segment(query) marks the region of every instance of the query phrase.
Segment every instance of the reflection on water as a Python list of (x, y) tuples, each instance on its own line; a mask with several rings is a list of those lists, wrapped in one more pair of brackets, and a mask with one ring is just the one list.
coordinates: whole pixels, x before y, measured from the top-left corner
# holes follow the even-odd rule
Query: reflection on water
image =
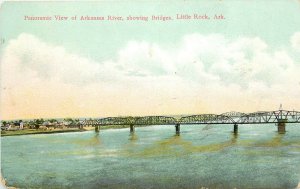
[(129, 137), (130, 135), (129, 139), (130, 141), (134, 141), (138, 140), (138, 137), (136, 133), (134, 132), (130, 132), (130, 133)]
[(238, 135), (239, 137), (238, 133), (232, 133), (231, 143), (234, 144), (235, 144), (237, 143)]
[(91, 137), (86, 138), (82, 139), (81, 137), (75, 138), (72, 140), (71, 141), (71, 142), (79, 145), (88, 146), (100, 145), (101, 143), (101, 138), (100, 140), (101, 135), (99, 133), (95, 132), (96, 133), (93, 133)]
[(197, 145), (193, 144), (193, 142), (183, 139), (180, 134), (176, 134), (171, 137), (158, 141), (157, 141), (152, 145), (140, 151), (133, 153), (129, 150), (127, 154), (130, 156), (143, 157), (164, 156), (173, 156), (177, 157), (190, 154), (193, 153), (197, 153), (210, 152), (219, 151), (231, 146), (232, 146), (237, 143), (238, 138), (238, 134), (232, 134), (230, 139), (221, 143), (216, 143), (204, 145)]
[(202, 128), (203, 131), (206, 130), (212, 129), (213, 128), (211, 124), (207, 124), (206, 126)]
[(275, 127), (262, 126), (258, 127), (246, 126), (241, 126), (237, 134), (231, 132), (233, 127), (210, 125), (202, 126), (182, 126), (180, 135), (174, 135), (174, 127), (166, 126), (139, 128), (133, 133), (129, 133), (128, 129), (104, 130), (100, 133), (90, 132), (46, 135), (7, 137), (2, 138), (2, 173), (10, 185), (22, 188), (199, 188), (203, 187), (212, 188), (296, 188), (300, 178), (300, 128), (296, 126), (286, 128), (290, 131), (283, 135), (271, 130)]
[(287, 143), (282, 140), (284, 136), (283, 134), (277, 133), (276, 132), (275, 136), (273, 136), (271, 140), (267, 141), (266, 141), (259, 142), (261, 141), (256, 142), (255, 146), (256, 144), (256, 146), (265, 147), (277, 147), (289, 145)]

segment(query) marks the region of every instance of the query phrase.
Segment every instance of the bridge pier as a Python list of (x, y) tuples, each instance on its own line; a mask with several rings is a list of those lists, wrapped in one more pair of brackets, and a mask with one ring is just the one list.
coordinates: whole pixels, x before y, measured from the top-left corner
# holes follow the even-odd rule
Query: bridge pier
[(95, 126), (95, 132), (98, 133), (99, 133), (100, 129), (100, 126), (96, 125)]
[(179, 134), (180, 132), (180, 124), (178, 122), (175, 126), (176, 134)]
[(234, 124), (234, 134), (237, 134), (238, 132), (238, 124)]
[(285, 126), (286, 126), (287, 119), (279, 119), (278, 122), (277, 126), (278, 128), (278, 133), (283, 134), (286, 132)]
[(135, 128), (133, 124), (130, 124), (130, 131), (131, 133), (135, 132)]

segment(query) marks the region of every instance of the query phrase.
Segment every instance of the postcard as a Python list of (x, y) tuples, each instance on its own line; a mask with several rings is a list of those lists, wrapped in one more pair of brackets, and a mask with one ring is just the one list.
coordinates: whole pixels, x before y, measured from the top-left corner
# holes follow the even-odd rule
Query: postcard
[(103, 0), (99, 1), (3, 1), (0, 8), (0, 84), (1, 152), (1, 188), (56, 189), (132, 188), (245, 189), (300, 189), (300, 0), (254, 0), (250, 1), (236, 0), (212, 0), (138, 1), (134, 0), (118, 1)]

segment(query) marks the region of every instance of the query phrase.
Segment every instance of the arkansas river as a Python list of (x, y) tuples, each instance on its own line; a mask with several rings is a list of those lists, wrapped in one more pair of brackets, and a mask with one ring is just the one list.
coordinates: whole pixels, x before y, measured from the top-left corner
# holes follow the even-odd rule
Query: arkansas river
[(52, 188), (130, 188), (246, 188), (279, 189), (286, 188), (295, 189), (300, 181), (300, 124), (287, 124), (285, 134), (278, 134), (274, 124), (267, 124), (263, 125), (239, 125), (239, 135), (232, 134), (233, 125), (181, 125), (181, 131), (180, 136), (176, 136), (174, 126), (153, 126), (136, 128), (134, 134), (129, 134), (129, 128), (123, 129), (115, 129), (101, 130), (98, 135), (94, 131), (67, 133), (31, 135), (1, 137), (1, 167), (2, 175), (7, 181), (8, 185), (20, 188)]

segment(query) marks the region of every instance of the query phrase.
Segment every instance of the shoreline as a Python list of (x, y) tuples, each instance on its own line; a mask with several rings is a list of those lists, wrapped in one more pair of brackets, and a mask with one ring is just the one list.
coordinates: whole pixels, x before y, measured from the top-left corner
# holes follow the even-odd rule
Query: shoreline
[[(44, 130), (42, 130), (38, 131), (40, 130), (29, 129), (25, 129), (23, 130), (13, 131), (9, 131), (9, 133), (2, 133), (1, 131), (1, 137), (14, 136), (27, 135), (44, 134), (50, 134), (59, 133), (76, 132), (81, 132), (85, 130), (74, 129), (70, 129), (54, 130), (48, 130), (50, 131)], [(16, 132), (18, 133), (13, 133)]]
[[(74, 128), (61, 129), (45, 130), (27, 129), (12, 131), (1, 131), (1, 137), (16, 136), (27, 135), (46, 134), (64, 133), (73, 132), (83, 132), (88, 131), (95, 130), (95, 127), (83, 127), (83, 129), (77, 129), (79, 128), (74, 129)], [(100, 127), (100, 133), (101, 131), (101, 130), (112, 129), (116, 129), (129, 128), (129, 125), (118, 125), (116, 126), (111, 125), (107, 126), (104, 126)], [(140, 126), (135, 126), (138, 127), (142, 127)], [(144, 127), (146, 126), (141, 126)]]

